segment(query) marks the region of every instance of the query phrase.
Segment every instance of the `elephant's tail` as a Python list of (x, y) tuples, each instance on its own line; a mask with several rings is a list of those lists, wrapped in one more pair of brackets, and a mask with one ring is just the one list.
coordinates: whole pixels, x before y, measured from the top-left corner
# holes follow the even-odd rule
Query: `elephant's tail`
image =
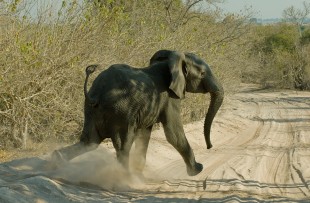
[(98, 101), (89, 97), (87, 90), (87, 84), (89, 76), (89, 75), (93, 73), (99, 65), (95, 64), (96, 65), (91, 65), (87, 67), (86, 68), (85, 73), (86, 71), (86, 76), (84, 84), (84, 94), (86, 102), (86, 103), (92, 107), (96, 107), (98, 105)]

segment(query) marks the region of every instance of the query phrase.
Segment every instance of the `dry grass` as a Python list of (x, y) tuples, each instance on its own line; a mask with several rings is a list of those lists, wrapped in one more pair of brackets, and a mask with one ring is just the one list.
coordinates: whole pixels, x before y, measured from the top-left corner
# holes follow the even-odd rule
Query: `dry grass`
[[(172, 49), (193, 52), (205, 59), (211, 66), (216, 75), (223, 81), (225, 89), (231, 90), (239, 82), (240, 70), (246, 56), (247, 44), (245, 35), (248, 29), (243, 17), (228, 18), (224, 21), (218, 21), (219, 18), (216, 13), (194, 13), (199, 17), (191, 19), (185, 24), (173, 24), (179, 26), (171, 28), (171, 21), (167, 21), (163, 5), (149, 1), (136, 1), (135, 8), (129, 11), (120, 6), (110, 9), (103, 7), (99, 9), (88, 5), (78, 6), (73, 4), (63, 5), (61, 14), (56, 16), (39, 15), (38, 19), (34, 20), (29, 17), (23, 18), (18, 18), (18, 9), (12, 10), (1, 7), (0, 24), (0, 130), (1, 148), (30, 148), (30, 139), (34, 142), (46, 142), (50, 139), (54, 139), (59, 142), (71, 142), (77, 139), (81, 131), (83, 122), (83, 94), (84, 70), (87, 65), (94, 63), (101, 63), (103, 68), (116, 63), (125, 63), (138, 67), (147, 66), (149, 58), (159, 49)], [(195, 95), (186, 99), (183, 112), (185, 121), (196, 120), (203, 117), (208, 106), (208, 101), (205, 95)], [(177, 8), (170, 12), (178, 12)], [(25, 13), (26, 7), (21, 9)]]

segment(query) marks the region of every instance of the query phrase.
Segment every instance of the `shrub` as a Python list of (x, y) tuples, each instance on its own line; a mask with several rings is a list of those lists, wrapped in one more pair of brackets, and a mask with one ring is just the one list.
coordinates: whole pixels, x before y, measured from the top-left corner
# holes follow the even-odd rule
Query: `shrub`
[[(14, 1), (10, 3), (0, 2), (0, 11), (5, 18), (1, 17), (0, 48), (0, 131), (1, 147), (26, 147), (29, 140), (41, 142), (51, 138), (66, 142), (71, 142), (77, 139), (81, 131), (83, 120), (83, 105), (84, 99), (82, 86), (85, 78), (84, 70), (87, 65), (94, 63), (101, 63), (103, 68), (116, 63), (125, 63), (138, 67), (147, 66), (149, 58), (159, 49), (172, 49), (193, 52), (205, 59), (211, 66), (226, 88), (232, 87), (239, 82), (239, 74), (245, 59), (248, 43), (242, 38), (247, 32), (247, 25), (243, 16), (237, 16), (228, 22), (217, 20), (217, 14), (210, 12), (200, 12), (187, 9), (185, 4), (173, 4), (171, 8), (166, 8), (163, 1), (143, 1), (133, 0), (134, 4), (112, 4), (99, 6), (88, 1), (81, 5), (74, 0), (63, 2), (57, 13), (49, 9), (40, 11), (37, 17), (29, 16), (28, 7), (33, 8), (33, 4), (39, 1), (26, 1), (30, 5)], [(185, 121), (199, 118), (206, 111), (208, 101), (204, 95), (195, 95), (194, 99), (188, 97), (184, 103), (202, 101), (201, 105), (195, 105), (184, 109), (183, 113)], [(178, 15), (180, 10), (184, 11), (182, 16)], [(90, 78), (95, 78), (99, 71)], [(170, 16), (166, 15), (169, 10)]]
[[(286, 88), (305, 89), (305, 83), (309, 78), (307, 73), (309, 68), (309, 62), (306, 51), (306, 40), (307, 32), (304, 33), (304, 38), (300, 38), (298, 31), (295, 26), (291, 24), (276, 24), (264, 26), (257, 26), (253, 29), (258, 33), (254, 41), (250, 57), (258, 64), (255, 71), (258, 74), (252, 75), (256, 78), (251, 77), (248, 81), (252, 81), (259, 82), (265, 86), (272, 84), (277, 87)], [(244, 74), (249, 74), (245, 70)]]

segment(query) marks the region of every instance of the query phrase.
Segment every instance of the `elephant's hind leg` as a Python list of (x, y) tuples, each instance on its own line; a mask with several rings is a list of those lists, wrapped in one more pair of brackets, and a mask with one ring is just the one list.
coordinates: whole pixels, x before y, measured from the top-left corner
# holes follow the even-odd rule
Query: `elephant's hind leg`
[(131, 160), (131, 165), (134, 173), (135, 173), (139, 176), (143, 176), (143, 174), (142, 173), (145, 165), (146, 159), (146, 155), (150, 138), (152, 127), (148, 127), (150, 128), (143, 129), (139, 129), (137, 135), (135, 139), (135, 149), (133, 153), (133, 156)]
[(123, 165), (125, 169), (129, 170), (129, 153), (133, 143), (135, 134), (134, 135), (134, 130), (132, 127), (128, 127), (128, 128), (121, 129), (118, 133), (117, 131), (113, 137), (112, 135), (112, 140), (114, 147), (115, 148), (118, 161)]
[(98, 147), (102, 140), (102, 139), (99, 135), (95, 126), (92, 126), (90, 132), (89, 130), (84, 128), (82, 135), (79, 142), (75, 144), (62, 148), (53, 152), (51, 157), (51, 161), (55, 167), (57, 167), (84, 153), (94, 150)]
[(51, 157), (51, 161), (57, 166), (61, 165), (80, 155), (93, 150), (97, 148), (99, 144), (95, 143), (88, 144), (81, 141), (77, 143), (60, 149), (53, 152)]

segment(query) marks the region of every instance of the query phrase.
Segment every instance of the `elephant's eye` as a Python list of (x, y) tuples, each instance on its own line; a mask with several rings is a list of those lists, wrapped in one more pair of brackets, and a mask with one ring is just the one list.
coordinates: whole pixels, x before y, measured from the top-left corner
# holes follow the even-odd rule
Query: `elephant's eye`
[(204, 72), (206, 71), (202, 71), (200, 74), (201, 77), (204, 77), (206, 73)]

